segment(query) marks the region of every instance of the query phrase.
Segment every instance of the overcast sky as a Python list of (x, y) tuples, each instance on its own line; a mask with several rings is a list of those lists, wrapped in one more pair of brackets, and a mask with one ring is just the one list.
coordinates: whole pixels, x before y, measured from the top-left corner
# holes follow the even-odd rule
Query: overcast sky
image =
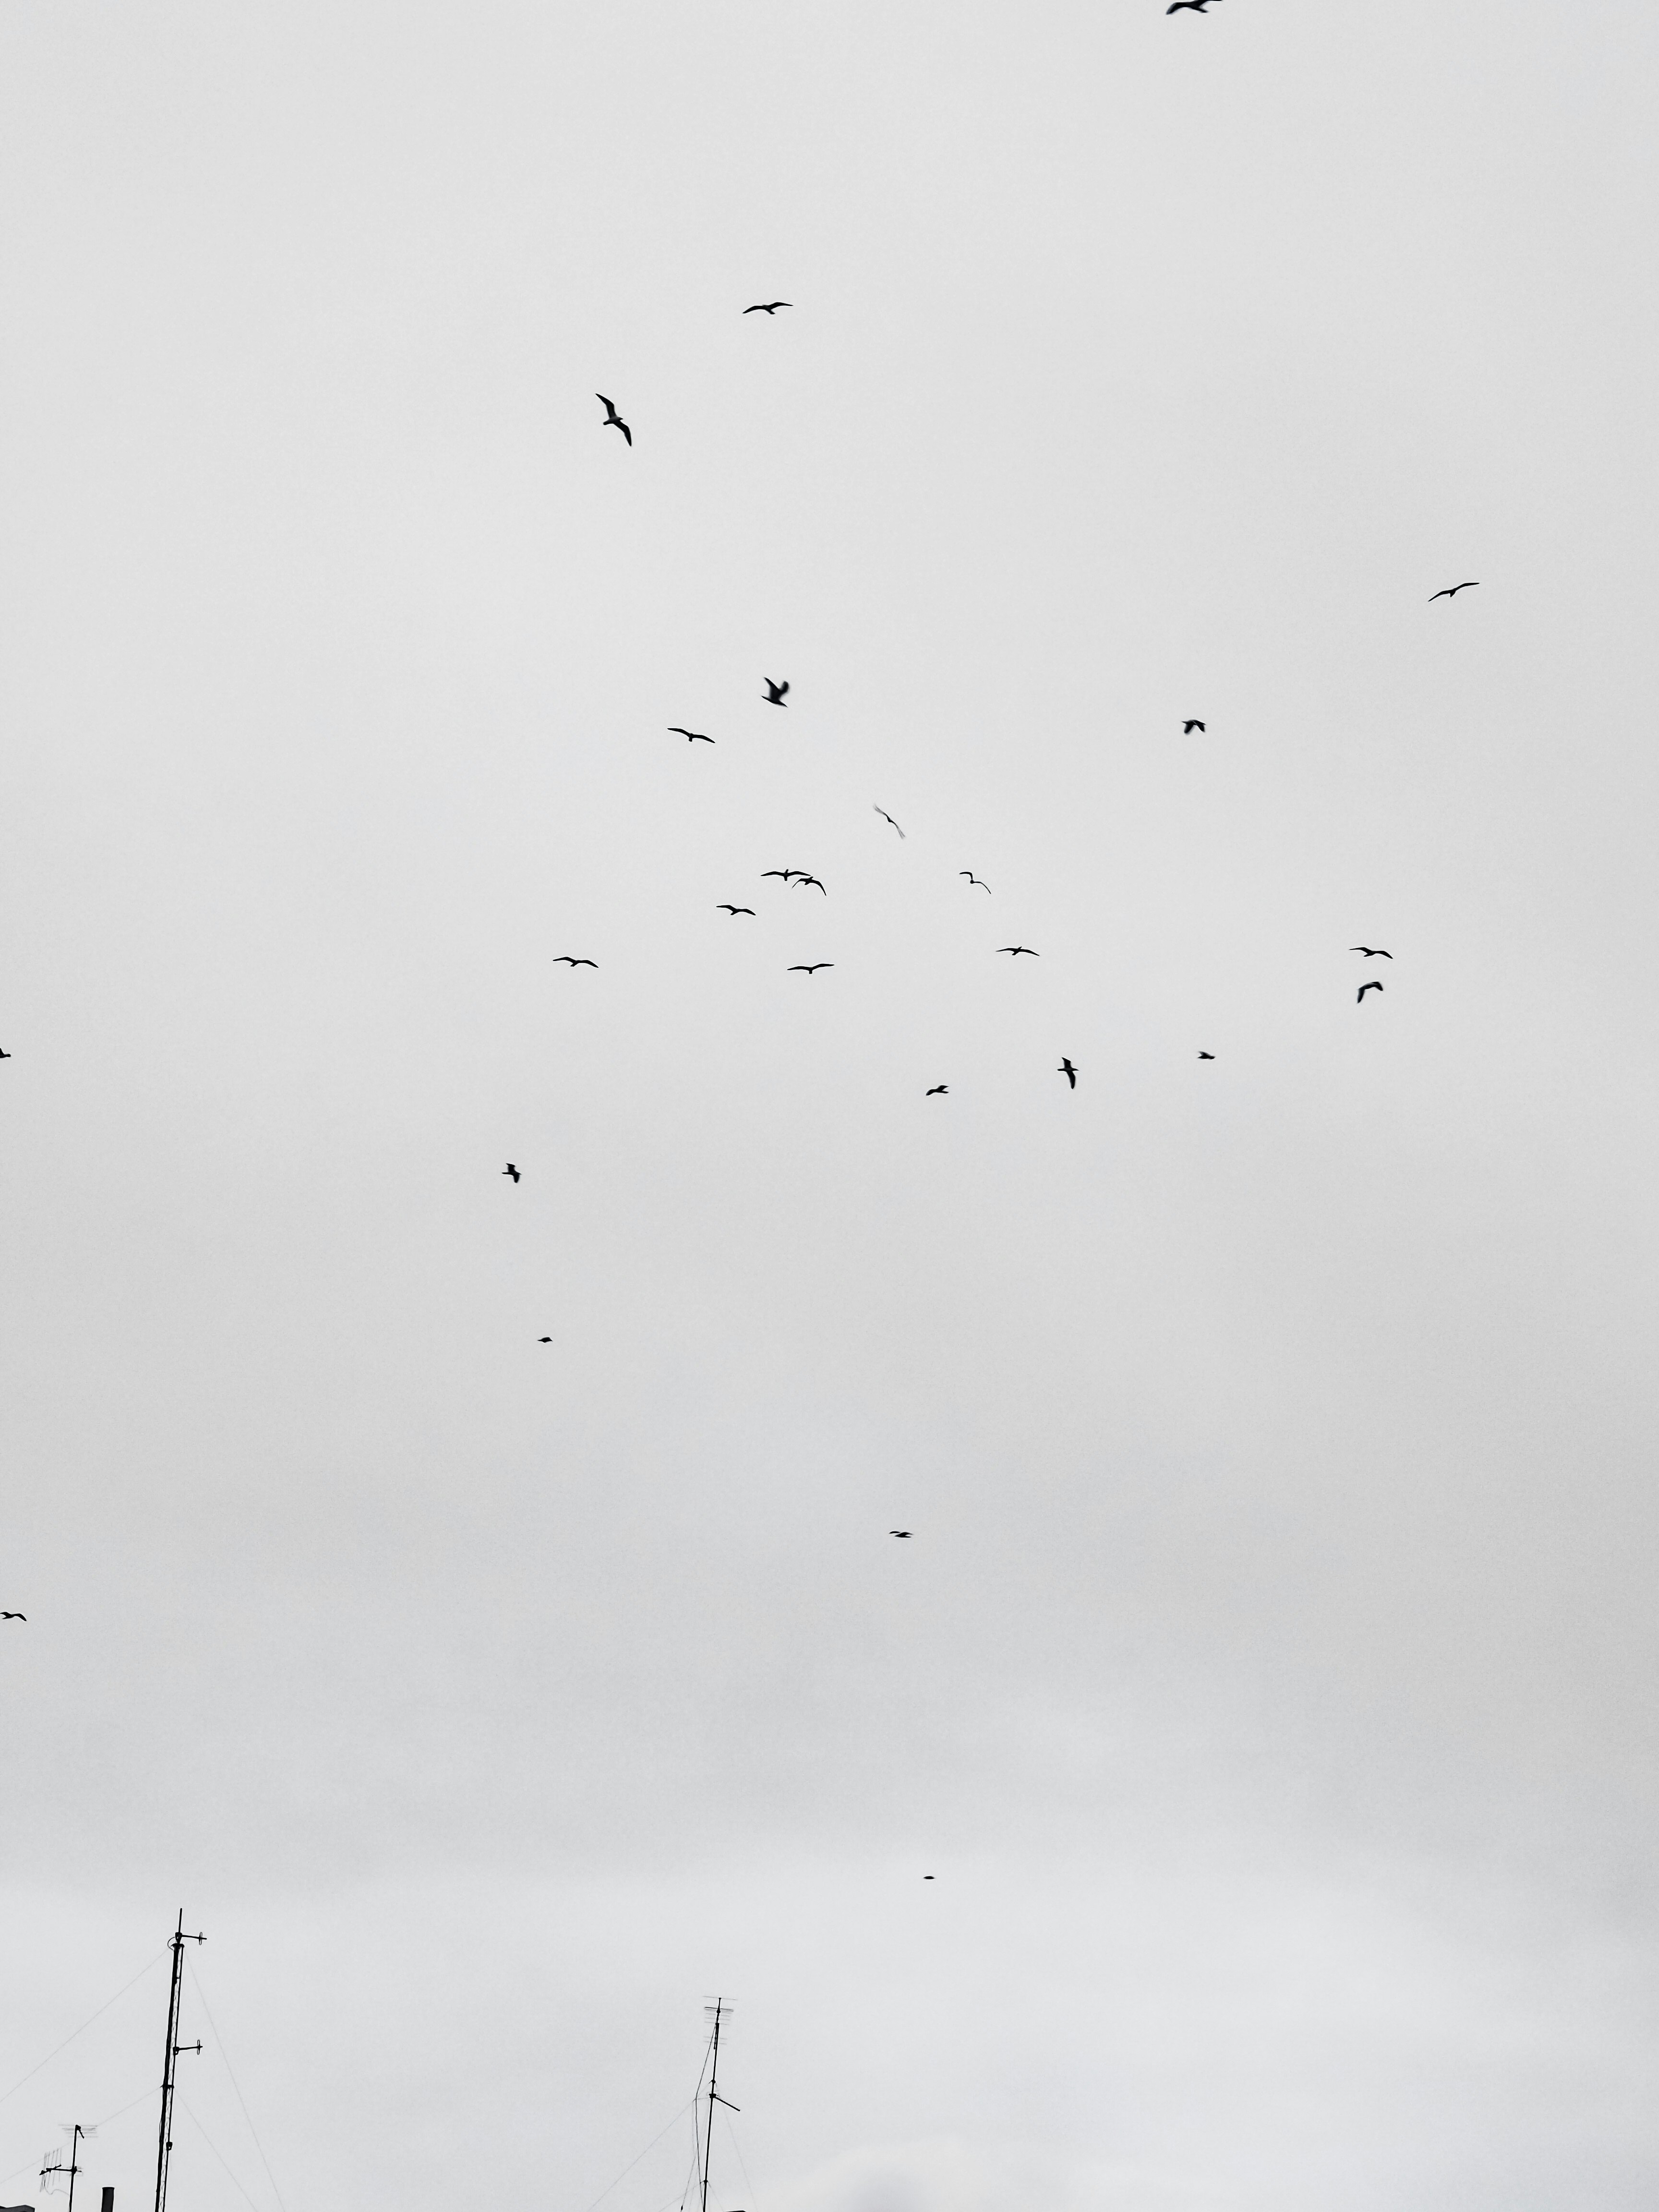
[[(1170, 18), (1160, 0), (787, 2), (9, 0), (0, 16), (0, 1023), (6, 1363), (0, 1641), (0, 2203), (28, 2203), (58, 2123), (118, 2115), (88, 2149), (87, 2183), (147, 2206), (173, 1915), (209, 1935), (186, 1985), (172, 2212), (589, 2212), (680, 2203), (708, 1993), (734, 1998), (712, 2203), (731, 2212), (1650, 2212), (1659, 2185), (1654, 1230), (1655, 16), (1565, 0), (1227, 0)], [(7, 2091), (135, 1974), (138, 1983), (15, 2095)]]

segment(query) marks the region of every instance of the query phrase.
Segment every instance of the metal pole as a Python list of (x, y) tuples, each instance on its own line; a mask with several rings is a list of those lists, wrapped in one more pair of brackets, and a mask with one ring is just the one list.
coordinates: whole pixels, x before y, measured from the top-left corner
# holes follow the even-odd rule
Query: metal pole
[(715, 2086), (717, 2078), (718, 2054), (721, 2014), (721, 2000), (715, 2000), (711, 2060), (708, 2121), (705, 2138), (700, 2212), (707, 2212), (714, 2104), (717, 2100)]
[(69, 2171), (70, 2181), (68, 2212), (73, 2212), (73, 2206), (76, 2179), (79, 2171), (78, 2163), (78, 2145), (83, 2132), (78, 2122), (73, 2125), (71, 2139), (71, 2159)]
[[(185, 1941), (205, 1942), (203, 1935), (188, 1936), (183, 1930), (181, 1909), (176, 1929), (168, 1942), (173, 1954), (161, 2110), (155, 2212), (164, 2212), (172, 2143), (171, 2132), (177, 2054), (185, 2047), (177, 2041), (181, 1992), (183, 1945)], [(200, 2051), (200, 2042), (192, 2048)]]

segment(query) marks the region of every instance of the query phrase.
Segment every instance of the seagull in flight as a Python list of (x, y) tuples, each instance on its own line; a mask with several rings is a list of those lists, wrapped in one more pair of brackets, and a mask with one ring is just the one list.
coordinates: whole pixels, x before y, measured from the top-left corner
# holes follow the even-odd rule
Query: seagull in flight
[(905, 838), (905, 834), (891, 816), (878, 805), (873, 809), (896, 830), (902, 840)]
[(584, 965), (597, 969), (597, 963), (591, 959), (572, 956), (555, 956), (552, 964), (559, 964), (562, 963), (569, 964), (574, 969)]
[(683, 734), (690, 741), (698, 741), (714, 744), (714, 740), (704, 733), (694, 732), (679, 726), (667, 726), (671, 733)]
[(753, 917), (755, 910), (727, 902), (719, 902), (718, 910), (725, 911), (731, 916), (735, 917), (740, 914)]
[(990, 888), (969, 871), (959, 871), (959, 875), (966, 878), (970, 884), (986, 890), (990, 896)]
[(1377, 981), (1370, 981), (1361, 985), (1357, 994), (1357, 1003), (1362, 1002), (1366, 993), (1371, 991), (1381, 993), (1385, 989), (1383, 984)]
[(914, 1532), (908, 1529), (902, 1529), (895, 1528), (889, 1531), (890, 1535), (899, 1540), (910, 1540)]
[(1205, 13), (1211, 0), (1172, 0), (1172, 4), (1166, 9), (1166, 15), (1171, 15), (1183, 9), (1200, 13)]
[(606, 422), (601, 427), (616, 427), (620, 429), (630, 447), (632, 444), (631, 428), (619, 416), (613, 402), (604, 395), (595, 393), (607, 410)]
[(1392, 959), (1392, 953), (1382, 948), (1371, 948), (1362, 945), (1357, 945), (1348, 949), (1363, 954), (1368, 957), (1382, 957)]
[(805, 972), (810, 975), (816, 972), (819, 969), (832, 967), (835, 963), (824, 962), (814, 963), (796, 963), (791, 966), (787, 972)]
[(1200, 1061), (1208, 1060), (1214, 1060), (1216, 1056), (1212, 1053), (1200, 1049), (1197, 1056)]
[(9, 1052), (0, 1050), (0, 1060), (8, 1059), (13, 1056)]
[(942, 1084), (929, 1089), (925, 1092), (925, 1096), (948, 1095), (948, 1086)]
[(771, 316), (780, 308), (790, 307), (793, 304), (779, 299), (769, 303), (756, 303), (747, 307), (743, 311), (744, 314), (757, 312), (763, 312)]
[(1069, 1089), (1074, 1091), (1077, 1085), (1077, 1070), (1067, 1056), (1063, 1056), (1061, 1063), (1056, 1071), (1064, 1073), (1067, 1079)]
[(514, 1164), (509, 1161), (501, 1172), (514, 1182), (515, 1185), (521, 1180), (520, 1172)]
[(1462, 589), (1478, 587), (1480, 580), (1470, 580), (1455, 586), (1444, 588), (1431, 596), (1430, 605), (1441, 597), (1455, 598)]
[(1005, 952), (1016, 956), (1025, 954), (1030, 957), (1041, 957), (1033, 949), (1019, 945), (1013, 945), (997, 949), (999, 952)]
[(1189, 734), (1195, 731), (1203, 733), (1206, 732), (1206, 726), (1204, 721), (1194, 719), (1189, 719), (1183, 721), (1183, 734)]
[(827, 891), (822, 882), (812, 874), (804, 872), (795, 872), (795, 887), (804, 887), (808, 884), (815, 884), (827, 896)]
[(766, 702), (784, 707), (787, 703), (785, 696), (791, 688), (787, 679), (779, 683), (767, 678), (763, 678), (767, 686)]
[(545, 1335), (538, 1338), (538, 1341), (542, 1344), (550, 1344), (554, 1340), (550, 1336)]
[(26, 1623), (27, 1617), (20, 1612), (5, 1611), (0, 1613), (0, 1621), (9, 1620), (15, 1620)]
[(762, 880), (775, 878), (789, 882), (795, 877), (806, 872), (791, 868), (781, 870), (774, 870), (763, 872)]

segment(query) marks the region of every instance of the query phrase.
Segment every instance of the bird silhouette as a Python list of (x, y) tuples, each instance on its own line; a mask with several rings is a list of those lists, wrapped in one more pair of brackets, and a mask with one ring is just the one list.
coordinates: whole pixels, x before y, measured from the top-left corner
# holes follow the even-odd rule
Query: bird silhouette
[(0, 1621), (8, 1620), (15, 1620), (26, 1623), (27, 1617), (20, 1612), (5, 1611), (0, 1613)]
[(1362, 984), (1357, 994), (1357, 1003), (1362, 1002), (1364, 996), (1368, 992), (1374, 991), (1380, 993), (1383, 992), (1384, 987), (1381, 981), (1373, 980)]
[(714, 744), (715, 740), (703, 733), (693, 732), (679, 726), (668, 726), (670, 732), (684, 735), (690, 741), (699, 741)]
[(755, 910), (727, 902), (719, 902), (718, 910), (725, 911), (732, 917), (741, 915), (754, 916)]
[(815, 963), (794, 963), (787, 972), (805, 972), (810, 975), (822, 969), (832, 967), (835, 963), (823, 962)]
[(762, 880), (772, 878), (781, 878), (787, 883), (796, 876), (805, 872), (791, 868), (763, 872)]
[(743, 311), (744, 314), (757, 312), (763, 312), (771, 316), (780, 308), (791, 307), (793, 303), (780, 300), (767, 303), (756, 303), (747, 307)]
[(1005, 952), (1017, 957), (1021, 954), (1025, 954), (1030, 957), (1042, 957), (1032, 949), (1020, 945), (1014, 945), (997, 949), (999, 952)]
[(1206, 726), (1204, 721), (1194, 719), (1188, 719), (1183, 723), (1183, 734), (1189, 734), (1195, 731), (1201, 732), (1206, 732)]
[(905, 834), (891, 816), (878, 805), (873, 809), (894, 828), (902, 839), (905, 839)]
[(816, 885), (827, 897), (827, 890), (822, 883), (815, 875), (804, 872), (795, 872), (795, 887), (805, 887), (809, 884)]
[(1200, 1049), (1197, 1056), (1200, 1060), (1213, 1060), (1216, 1056), (1212, 1053)]
[(606, 420), (603, 427), (615, 427), (620, 429), (631, 448), (632, 442), (631, 428), (620, 416), (612, 401), (601, 393), (595, 393), (607, 410)]
[(1211, 0), (1172, 0), (1172, 4), (1166, 9), (1166, 15), (1170, 15), (1184, 9), (1200, 13), (1205, 13)]
[(909, 1540), (914, 1533), (909, 1530), (895, 1528), (889, 1531), (890, 1535), (899, 1540)]
[(1393, 955), (1383, 948), (1371, 948), (1362, 945), (1357, 945), (1348, 949), (1363, 954), (1368, 957), (1382, 957), (1391, 959)]
[(936, 1878), (933, 1874), (925, 1874), (922, 1879), (926, 1881), (933, 1881)]
[(514, 1182), (515, 1185), (521, 1180), (520, 1172), (514, 1164), (509, 1161), (503, 1169), (502, 1174)]
[(554, 1340), (551, 1337), (544, 1334), (537, 1340), (542, 1344), (550, 1344)]
[(925, 1091), (925, 1096), (948, 1095), (948, 1086), (942, 1084), (933, 1087)]
[(555, 956), (552, 964), (559, 964), (562, 963), (571, 965), (574, 969), (584, 965), (597, 969), (597, 963), (592, 959), (573, 956)]
[(0, 1050), (0, 1060), (8, 1059), (13, 1056), (9, 1052)]
[(1430, 605), (1442, 596), (1455, 598), (1462, 589), (1478, 587), (1480, 580), (1471, 580), (1455, 586), (1444, 588), (1431, 596)]
[(787, 679), (780, 683), (763, 677), (763, 682), (767, 684), (766, 702), (781, 706), (786, 705), (785, 695), (790, 690), (790, 684)]
[(1061, 1063), (1056, 1071), (1064, 1073), (1067, 1079), (1069, 1089), (1074, 1091), (1077, 1085), (1077, 1070), (1067, 1056), (1063, 1056)]
[(990, 896), (990, 887), (983, 884), (982, 880), (976, 878), (970, 870), (959, 871), (959, 875), (966, 878), (970, 884), (986, 890)]

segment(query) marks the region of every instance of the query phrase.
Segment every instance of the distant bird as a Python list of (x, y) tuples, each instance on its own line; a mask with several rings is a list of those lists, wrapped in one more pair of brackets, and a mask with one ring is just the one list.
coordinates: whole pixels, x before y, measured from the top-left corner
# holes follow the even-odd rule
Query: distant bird
[(1392, 953), (1382, 948), (1371, 948), (1362, 945), (1357, 945), (1348, 949), (1363, 954), (1368, 957), (1382, 957), (1392, 959)]
[(1064, 1073), (1067, 1079), (1069, 1089), (1074, 1091), (1077, 1085), (1077, 1070), (1067, 1056), (1063, 1056), (1062, 1061), (1056, 1071)]
[(615, 427), (620, 429), (631, 448), (632, 438), (630, 428), (619, 416), (612, 401), (602, 394), (595, 393), (607, 410), (606, 422), (601, 427)]
[(552, 964), (567, 963), (572, 965), (573, 969), (584, 965), (597, 969), (597, 963), (592, 959), (573, 956), (555, 956)]
[(816, 876), (805, 872), (794, 872), (796, 887), (805, 887), (809, 884), (816, 885), (827, 897), (827, 890), (822, 883)]
[(942, 1084), (929, 1089), (925, 1092), (925, 1096), (948, 1095), (948, 1086)]
[(816, 972), (819, 969), (832, 967), (835, 963), (824, 962), (814, 963), (794, 963), (787, 972), (805, 972), (810, 975)]
[(544, 1335), (537, 1340), (542, 1344), (550, 1344), (554, 1340), (550, 1336)]
[(679, 726), (668, 726), (670, 732), (684, 735), (690, 741), (699, 741), (714, 744), (715, 740), (703, 733), (693, 732)]
[(797, 876), (806, 872), (791, 868), (781, 870), (763, 871), (762, 878), (776, 878), (788, 882)]
[(927, 1874), (921, 1878), (926, 1881), (932, 1881), (935, 1880), (935, 1876), (931, 1874)]
[(1211, 0), (1172, 0), (1172, 4), (1166, 9), (1166, 15), (1170, 15), (1184, 9), (1200, 13), (1205, 13)]
[(13, 1056), (10, 1053), (0, 1049), (0, 1060), (8, 1059)]
[(1033, 949), (1019, 945), (1013, 945), (997, 949), (999, 952), (1006, 952), (1017, 957), (1022, 953), (1033, 957), (1041, 957)]
[(1455, 586), (1445, 588), (1431, 596), (1430, 605), (1441, 597), (1455, 597), (1462, 589), (1478, 587), (1480, 580), (1471, 580)]
[(899, 1540), (909, 1540), (914, 1533), (909, 1530), (895, 1528), (889, 1531), (890, 1535)]
[(0, 1612), (0, 1621), (9, 1620), (15, 1620), (26, 1623), (27, 1617), (20, 1612)]
[(757, 303), (747, 307), (742, 312), (745, 314), (756, 312), (763, 312), (772, 316), (779, 308), (790, 307), (793, 304), (781, 300), (778, 300), (769, 303)]
[(989, 886), (985, 884), (969, 871), (959, 871), (959, 875), (966, 878), (970, 884), (987, 890), (989, 896)]
[(1206, 726), (1204, 721), (1189, 718), (1183, 722), (1183, 734), (1189, 734), (1195, 731), (1206, 733)]
[(790, 684), (787, 679), (779, 684), (769, 678), (763, 678), (767, 686), (766, 702), (781, 706), (786, 705), (785, 695), (790, 690)]
[(873, 809), (894, 828), (902, 839), (905, 839), (905, 834), (891, 816), (878, 805)]
[(745, 915), (753, 917), (755, 910), (726, 902), (719, 902), (718, 910), (726, 911), (729, 915), (735, 917), (739, 915)]
[(520, 1172), (514, 1164), (509, 1161), (501, 1172), (514, 1182), (515, 1185), (521, 1180)]
[(1379, 981), (1370, 981), (1361, 985), (1357, 994), (1357, 1003), (1362, 1002), (1366, 993), (1371, 991), (1382, 993), (1385, 988)]
[(1207, 1051), (1200, 1050), (1197, 1056), (1200, 1060), (1213, 1060), (1217, 1056)]

